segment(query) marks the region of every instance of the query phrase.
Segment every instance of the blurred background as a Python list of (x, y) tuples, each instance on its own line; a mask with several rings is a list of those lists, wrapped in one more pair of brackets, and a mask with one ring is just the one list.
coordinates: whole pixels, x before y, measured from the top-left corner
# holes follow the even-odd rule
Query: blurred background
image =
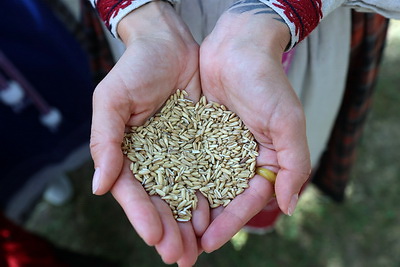
[[(91, 181), (93, 173), (93, 164), (89, 157), (88, 144), (91, 112), (90, 107), (91, 95), (95, 81), (105, 74), (92, 70), (108, 70), (113, 64), (113, 55), (97, 55), (84, 53), (78, 44), (86, 44), (86, 50), (105, 40), (85, 40), (91, 33), (74, 34), (83, 38), (77, 40), (63, 30), (56, 15), (58, 6), (52, 5), (52, 15), (47, 13), (46, 20), (38, 20), (27, 15), (25, 24), (32, 25), (17, 32), (3, 27), (0, 36), (1, 61), (0, 82), (17, 81), (12, 97), (2, 96), (12, 104), (0, 105), (0, 114), (13, 113), (14, 117), (9, 121), (2, 117), (1, 167), (3, 175), (0, 179), (0, 204), (6, 215), (23, 228), (48, 240), (56, 246), (74, 253), (90, 255), (109, 261), (109, 266), (165, 266), (154, 249), (147, 246), (137, 235), (119, 206), (110, 194), (100, 197), (93, 196), (91, 192)], [(201, 255), (196, 266), (325, 266), (333, 267), (356, 266), (400, 266), (400, 214), (398, 206), (400, 196), (400, 21), (391, 21), (386, 48), (371, 112), (368, 117), (364, 133), (358, 148), (358, 159), (352, 171), (352, 177), (343, 203), (334, 202), (312, 185), (308, 186), (301, 198), (295, 214), (291, 217), (281, 216), (273, 232), (263, 235), (256, 235), (239, 232), (231, 241), (214, 253)], [(12, 21), (14, 15), (11, 9), (1, 8), (0, 15)], [(27, 184), (19, 180), (39, 170), (41, 179), (34, 175)], [(36, 16), (50, 11), (35, 5)], [(92, 20), (91, 28), (101, 30), (101, 25)], [(70, 29), (79, 31), (79, 24), (69, 24)], [(29, 100), (18, 95), (24, 85), (21, 93), (29, 96)], [(45, 88), (44, 93), (36, 91), (36, 87)], [(28, 19), (33, 19), (37, 24), (30, 24)], [(43, 73), (40, 69), (49, 69), (49, 73)], [(78, 263), (74, 266), (92, 266)], [(49, 57), (45, 60), (41, 57), (45, 54)], [(16, 44), (22, 46), (16, 51)]]

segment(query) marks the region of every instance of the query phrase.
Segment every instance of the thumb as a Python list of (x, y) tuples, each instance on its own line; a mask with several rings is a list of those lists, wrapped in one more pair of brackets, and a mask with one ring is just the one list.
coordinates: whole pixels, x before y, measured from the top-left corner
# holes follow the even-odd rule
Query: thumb
[(123, 156), (121, 146), (124, 134), (126, 117), (125, 119), (122, 114), (129, 114), (127, 106), (122, 104), (116, 105), (113, 101), (114, 98), (111, 98), (105, 95), (106, 90), (101, 90), (101, 84), (96, 89), (96, 90), (93, 96), (93, 111), (90, 144), (90, 150), (95, 166), (95, 170), (92, 187), (94, 194), (101, 195), (110, 190), (118, 177), (121, 171), (123, 163)]
[(274, 142), (277, 152), (278, 163), (280, 168), (277, 174), (275, 186), (275, 190), (278, 203), (282, 211), (288, 215), (292, 215), (297, 204), (300, 190), (309, 177), (311, 169), (310, 158), (306, 135), (304, 115), (290, 117), (286, 116), (285, 127), (276, 127), (282, 131), (275, 135)]

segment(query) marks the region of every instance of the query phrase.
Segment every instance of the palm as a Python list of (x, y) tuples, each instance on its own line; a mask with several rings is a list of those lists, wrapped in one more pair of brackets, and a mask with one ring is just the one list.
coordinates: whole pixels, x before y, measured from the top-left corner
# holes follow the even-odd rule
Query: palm
[(198, 82), (198, 72), (197, 49), (195, 46), (192, 51), (181, 52), (167, 41), (155, 40), (139, 40), (127, 49), (123, 56), (113, 69), (97, 88), (95, 93), (95, 97), (100, 94), (99, 98), (104, 98), (104, 95), (109, 95), (114, 94), (113, 90), (118, 90), (118, 98), (115, 98), (116, 106), (120, 110), (122, 104), (123, 109), (123, 117), (125, 125), (140, 125), (149, 117), (161, 107), (168, 97), (178, 89), (186, 89), (191, 97), (195, 99), (199, 97), (200, 93), (200, 88)]

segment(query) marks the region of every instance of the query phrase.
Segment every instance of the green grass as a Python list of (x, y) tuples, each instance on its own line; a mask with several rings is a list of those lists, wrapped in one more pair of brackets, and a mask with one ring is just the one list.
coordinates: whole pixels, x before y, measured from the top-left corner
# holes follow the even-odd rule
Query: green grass
[[(229, 243), (214, 253), (201, 255), (196, 266), (272, 266), (302, 266), (353, 267), (400, 266), (400, 214), (398, 206), (400, 202), (400, 104), (400, 21), (391, 24), (389, 40), (374, 101), (373, 109), (367, 121), (365, 132), (358, 149), (358, 160), (352, 171), (352, 179), (346, 193), (346, 201), (342, 204), (336, 204), (310, 185), (300, 200), (296, 213), (291, 217), (281, 217), (274, 232), (263, 236), (239, 234)], [(38, 203), (26, 224), (27, 228), (43, 235), (59, 245), (76, 251), (98, 255), (121, 262), (121, 266), (164, 266), (154, 249), (147, 247), (134, 231), (121, 209), (111, 196), (93, 197), (90, 191), (91, 186), (92, 164), (89, 162), (69, 174), (75, 186), (76, 195), (72, 202), (60, 208), (53, 207), (45, 202)]]

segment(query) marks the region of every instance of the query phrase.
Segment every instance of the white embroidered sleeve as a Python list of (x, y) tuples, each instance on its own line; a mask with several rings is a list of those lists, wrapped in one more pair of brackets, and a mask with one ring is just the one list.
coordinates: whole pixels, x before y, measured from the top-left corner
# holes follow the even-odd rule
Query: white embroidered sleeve
[[(100, 17), (103, 21), (108, 30), (112, 33), (113, 36), (119, 38), (117, 31), (117, 27), (122, 18), (134, 10), (148, 3), (157, 0), (95, 0), (89, 0), (93, 6), (97, 11)], [(166, 1), (172, 4), (172, 5), (176, 4), (179, 0), (161, 0)]]
[(291, 36), (291, 42), (288, 51), (310, 34), (318, 25), (322, 19), (339, 7), (342, 6), (353, 8), (360, 11), (366, 11), (375, 12), (389, 18), (400, 19), (400, 0), (317, 0), (258, 0), (265, 4), (275, 11), (286, 23), (290, 30)]

